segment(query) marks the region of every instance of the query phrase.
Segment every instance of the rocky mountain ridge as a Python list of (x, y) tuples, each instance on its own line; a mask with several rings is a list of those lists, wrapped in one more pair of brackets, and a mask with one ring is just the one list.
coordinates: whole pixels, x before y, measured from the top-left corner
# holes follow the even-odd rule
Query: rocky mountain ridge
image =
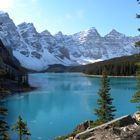
[(36, 29), (32, 23), (28, 23), (24, 22), (16, 26), (13, 21), (6, 12), (0, 12), (0, 38), (6, 47), (12, 48), (14, 56), (19, 60), (22, 66), (28, 69), (37, 71), (41, 71), (47, 69), (50, 65), (57, 64), (61, 64), (67, 66), (86, 64), (121, 56), (134, 54), (140, 52), (140, 48), (135, 48), (134, 43), (140, 39), (137, 35), (136, 37), (130, 37), (118, 32), (114, 29), (108, 34), (102, 37), (95, 28), (91, 28), (87, 30), (79, 32), (75, 34), (71, 35), (65, 35), (61, 32), (59, 32), (53, 36), (50, 32), (46, 30), (40, 33), (37, 32)]

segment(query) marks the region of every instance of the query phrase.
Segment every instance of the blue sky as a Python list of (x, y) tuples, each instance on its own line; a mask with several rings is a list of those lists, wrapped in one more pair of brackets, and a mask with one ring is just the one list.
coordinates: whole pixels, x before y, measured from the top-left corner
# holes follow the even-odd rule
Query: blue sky
[(40, 32), (47, 29), (48, 30), (53, 34), (54, 34), (59, 31), (61, 31), (65, 34), (71, 34), (94, 27), (95, 27), (102, 36), (114, 29), (118, 30), (120, 32), (125, 33), (125, 34), (134, 36), (139, 34), (140, 33), (136, 30), (139, 26), (140, 21), (139, 20), (135, 18), (136, 13), (140, 13), (140, 5), (137, 4), (136, 0), (0, 0), (0, 10), (2, 10), (9, 13), (10, 17), (13, 19), (16, 24), (18, 24), (25, 21), (26, 22), (33, 22), (38, 32)]

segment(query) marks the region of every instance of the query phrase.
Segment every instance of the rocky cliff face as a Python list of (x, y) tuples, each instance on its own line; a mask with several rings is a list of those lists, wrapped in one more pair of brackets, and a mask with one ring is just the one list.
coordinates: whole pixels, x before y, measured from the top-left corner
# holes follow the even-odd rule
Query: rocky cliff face
[(18, 71), (24, 72), (23, 71), (23, 69), (20, 64), (18, 60), (13, 56), (12, 51), (10, 48), (6, 48), (3, 44), (1, 40), (0, 41), (0, 68), (2, 63), (3, 63), (10, 66)]
[(14, 23), (7, 13), (0, 12), (0, 38), (6, 47), (11, 47), (13, 51), (14, 56), (19, 60), (22, 66), (28, 69), (39, 71), (47, 69), (49, 65), (58, 64), (62, 64), (67, 66), (71, 65), (75, 65), (91, 63), (98, 61), (126, 55), (131, 55), (140, 52), (140, 49), (134, 47), (134, 43), (140, 39), (139, 37), (129, 37), (123, 34), (113, 30), (108, 34), (106, 36), (102, 37), (95, 28), (91, 28), (87, 30), (71, 35), (65, 35), (61, 32), (59, 32), (53, 36), (51, 33), (46, 30), (40, 33), (37, 32), (33, 24), (24, 22), (17, 26)]

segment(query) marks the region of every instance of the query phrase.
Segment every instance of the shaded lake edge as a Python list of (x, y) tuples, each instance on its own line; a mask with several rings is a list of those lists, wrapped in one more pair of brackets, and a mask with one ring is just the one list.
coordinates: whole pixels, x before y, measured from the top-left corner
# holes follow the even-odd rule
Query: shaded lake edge
[[(109, 78), (136, 78), (136, 76), (134, 75), (122, 76), (108, 75)], [(97, 78), (101, 78), (103, 76), (101, 75), (93, 75), (82, 73), (80, 74), (83, 76), (87, 77), (91, 77), (95, 78), (93, 77)]]
[[(36, 90), (40, 87), (35, 86), (31, 86), (30, 83), (28, 86), (18, 87), (19, 86), (15, 87), (10, 86), (10, 89), (9, 87), (5, 87), (4, 89), (6, 92), (7, 93), (3, 92), (5, 93), (0, 92), (0, 96), (3, 96), (5, 98), (16, 95), (27, 94), (28, 94), (32, 91)], [(11, 89), (12, 87), (12, 91)]]

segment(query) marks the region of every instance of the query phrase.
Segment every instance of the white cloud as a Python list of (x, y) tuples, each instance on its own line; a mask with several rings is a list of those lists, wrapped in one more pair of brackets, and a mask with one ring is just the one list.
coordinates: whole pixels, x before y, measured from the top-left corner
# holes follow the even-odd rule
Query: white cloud
[(14, 8), (20, 7), (23, 8), (21, 7), (26, 7), (30, 4), (35, 4), (39, 1), (37, 0), (0, 0), (0, 10), (5, 11), (10, 10)]
[(14, 4), (15, 4), (16, 0), (0, 0), (0, 10), (8, 10), (12, 8), (13, 8)]

